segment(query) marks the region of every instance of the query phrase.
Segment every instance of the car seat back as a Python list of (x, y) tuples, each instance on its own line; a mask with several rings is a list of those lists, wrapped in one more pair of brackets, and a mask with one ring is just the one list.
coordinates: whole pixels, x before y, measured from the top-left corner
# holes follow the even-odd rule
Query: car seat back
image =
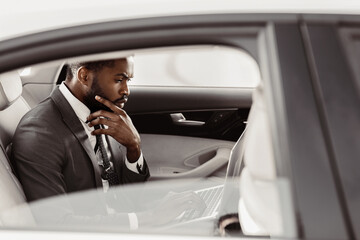
[(0, 121), (1, 143), (9, 156), (10, 152), (12, 138), (14, 134), (18, 124), (23, 116), (30, 110), (30, 107), (21, 95), (22, 93), (22, 83), (20, 77), (17, 72), (10, 72), (8, 73), (0, 74)]
[[(23, 116), (30, 108), (21, 96), (22, 90), (22, 85), (21, 80), (17, 72), (9, 72), (11, 73), (0, 74), (0, 151), (0, 194), (1, 198), (0, 205), (0, 225), (7, 225), (11, 222), (17, 224), (21, 222), (30, 220), (22, 215), (18, 216), (13, 210), (10, 215), (9, 211), (14, 209), (22, 204), (26, 204), (26, 199), (20, 183), (14, 174), (11, 167), (8, 154), (11, 152), (11, 141), (17, 126), (20, 120)], [(7, 216), (11, 218), (4, 217)]]
[(248, 119), (247, 129), (244, 135), (244, 166), (240, 176), (240, 196), (238, 213), (242, 231), (248, 235), (264, 235), (274, 237), (288, 237), (293, 238), (297, 237), (297, 231), (295, 217), (295, 211), (293, 206), (291, 186), (289, 179), (277, 176), (276, 166), (274, 157), (271, 134), (268, 119), (268, 115), (264, 99), (262, 85), (260, 85), (253, 93), (253, 102)]

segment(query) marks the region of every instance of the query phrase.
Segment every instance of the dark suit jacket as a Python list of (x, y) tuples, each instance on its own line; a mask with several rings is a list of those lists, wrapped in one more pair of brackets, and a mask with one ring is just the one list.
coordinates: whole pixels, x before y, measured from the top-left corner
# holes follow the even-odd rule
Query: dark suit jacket
[[(72, 108), (57, 87), (48, 98), (43, 101), (24, 116), (18, 126), (13, 139), (12, 154), (12, 160), (18, 177), (24, 189), (25, 194), (28, 200), (31, 201), (55, 195), (69, 193), (94, 188), (98, 188), (102, 187), (100, 172), (96, 156), (85, 131), (81, 123)], [(110, 147), (112, 154), (112, 160), (121, 183), (129, 183), (145, 181), (149, 176), (149, 171), (145, 161), (144, 165), (144, 174), (138, 174), (133, 172), (126, 167), (124, 160), (126, 152), (126, 148), (110, 137), (108, 137)]]

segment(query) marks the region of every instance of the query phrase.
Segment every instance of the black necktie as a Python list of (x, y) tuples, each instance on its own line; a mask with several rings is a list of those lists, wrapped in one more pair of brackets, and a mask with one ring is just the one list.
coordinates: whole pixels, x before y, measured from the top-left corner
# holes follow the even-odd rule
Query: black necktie
[[(115, 172), (114, 173), (114, 168), (112, 163), (109, 159), (103, 142), (102, 135), (96, 135), (96, 139), (95, 152), (95, 154), (98, 149), (100, 152), (100, 156), (103, 163), (102, 167), (101, 165), (100, 165), (103, 169), (101, 170), (103, 170), (101, 175), (103, 179), (108, 181), (110, 186), (119, 184), (119, 180)], [(94, 126), (95, 130), (100, 128), (99, 124)]]

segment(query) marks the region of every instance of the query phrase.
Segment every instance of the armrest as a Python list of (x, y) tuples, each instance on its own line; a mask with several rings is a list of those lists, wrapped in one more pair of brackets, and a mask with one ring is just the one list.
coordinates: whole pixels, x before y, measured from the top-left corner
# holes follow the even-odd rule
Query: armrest
[(197, 178), (206, 177), (208, 176), (223, 166), (227, 163), (230, 157), (231, 149), (227, 148), (220, 148), (216, 150), (216, 155), (201, 165), (191, 170), (185, 172), (169, 174), (153, 175), (151, 176), (151, 180), (171, 179), (184, 178)]

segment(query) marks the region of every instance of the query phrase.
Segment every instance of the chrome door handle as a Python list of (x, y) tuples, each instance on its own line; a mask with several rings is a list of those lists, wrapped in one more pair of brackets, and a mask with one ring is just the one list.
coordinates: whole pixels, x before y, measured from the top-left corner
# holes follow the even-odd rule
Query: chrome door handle
[(182, 113), (172, 113), (174, 114), (170, 114), (172, 121), (175, 125), (184, 126), (202, 126), (206, 123), (205, 122), (199, 121), (187, 120)]

